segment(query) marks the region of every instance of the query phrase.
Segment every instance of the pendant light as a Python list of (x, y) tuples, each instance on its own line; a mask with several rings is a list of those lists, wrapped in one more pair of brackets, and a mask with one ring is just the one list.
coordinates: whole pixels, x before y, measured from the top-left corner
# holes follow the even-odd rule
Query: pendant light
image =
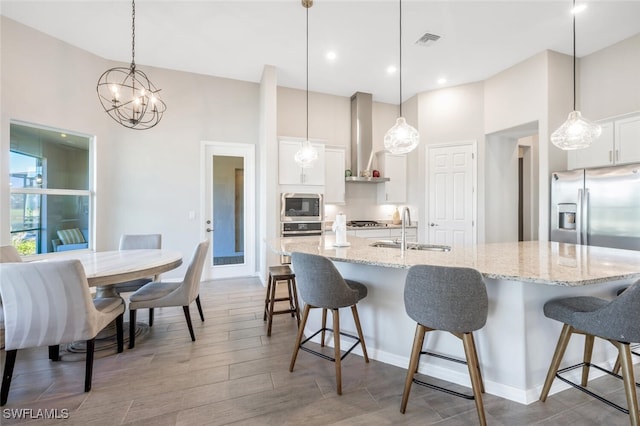
[(402, 0), (399, 0), (399, 77), (399, 111), (400, 113), (395, 125), (387, 131), (384, 137), (384, 145), (386, 150), (394, 154), (404, 154), (413, 151), (419, 143), (420, 136), (417, 130), (408, 124), (402, 114)]
[(602, 129), (600, 125), (582, 117), (580, 112), (576, 110), (576, 41), (575, 18), (576, 11), (575, 0), (573, 0), (573, 7), (572, 11), (573, 15), (573, 111), (569, 113), (568, 119), (555, 131), (551, 134), (551, 140), (554, 145), (563, 150), (571, 150), (587, 148), (600, 136)]
[(128, 128), (144, 130), (153, 127), (159, 123), (167, 106), (159, 97), (159, 91), (142, 71), (136, 69), (135, 60), (135, 0), (132, 0), (132, 60), (129, 67), (115, 67), (104, 72), (99, 79), (97, 86), (97, 91), (99, 99), (105, 112), (118, 123)]
[(306, 138), (301, 147), (296, 153), (294, 157), (295, 162), (302, 168), (312, 168), (318, 157), (318, 153), (315, 147), (312, 146), (309, 140), (309, 61), (309, 30), (308, 32), (309, 24), (308, 25), (309, 19), (308, 17), (309, 9), (313, 4), (313, 0), (301, 0), (302, 4), (306, 9)]

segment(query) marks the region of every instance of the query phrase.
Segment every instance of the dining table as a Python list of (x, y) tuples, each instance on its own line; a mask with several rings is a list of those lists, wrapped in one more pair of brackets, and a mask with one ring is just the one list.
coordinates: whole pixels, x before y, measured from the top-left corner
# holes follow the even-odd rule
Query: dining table
[[(159, 279), (159, 274), (178, 268), (182, 263), (182, 255), (180, 251), (161, 249), (136, 249), (132, 250), (121, 250), (88, 252), (84, 251), (68, 252), (48, 258), (42, 261), (50, 261), (76, 259), (83, 264), (89, 287), (96, 287), (96, 298), (111, 297), (121, 297), (115, 290), (115, 284), (152, 276), (154, 281)], [(115, 347), (116, 329), (115, 322), (104, 328), (96, 337), (95, 346), (95, 352), (106, 351), (112, 352)], [(79, 360), (73, 354), (83, 354), (86, 350), (85, 342), (78, 341), (65, 345), (61, 354), (61, 360)], [(149, 332), (149, 325), (138, 322), (135, 324), (137, 337)], [(128, 333), (124, 331), (125, 341), (128, 337)], [(127, 321), (124, 328), (131, 326)]]
[(179, 251), (162, 249), (137, 249), (135, 250), (122, 250), (87, 252), (66, 252), (62, 255), (57, 255), (46, 260), (73, 259), (80, 260), (84, 268), (89, 286), (96, 287), (96, 297), (118, 297), (114, 285), (120, 283), (147, 277), (153, 277), (158, 278), (160, 274), (177, 268), (182, 264), (182, 255)]

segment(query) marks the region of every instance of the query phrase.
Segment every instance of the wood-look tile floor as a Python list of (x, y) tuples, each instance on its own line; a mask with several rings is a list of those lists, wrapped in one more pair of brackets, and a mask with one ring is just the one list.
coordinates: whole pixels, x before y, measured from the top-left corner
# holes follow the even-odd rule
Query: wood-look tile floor
[[(367, 364), (357, 355), (348, 355), (343, 362), (343, 396), (336, 395), (334, 364), (301, 351), (292, 374), (288, 370), (296, 329), (295, 321), (288, 315), (275, 316), (271, 338), (266, 336), (266, 324), (263, 320), (264, 289), (256, 279), (203, 281), (200, 294), (206, 321), (200, 322), (195, 305), (191, 309), (197, 341), (190, 340), (182, 310), (178, 308), (156, 309), (154, 325), (147, 335), (137, 340), (135, 349), (118, 354), (99, 354), (94, 364), (93, 387), (89, 393), (83, 393), (84, 362), (49, 362), (46, 347), (19, 351), (7, 405), (1, 411), (0, 424), (30, 423), (34, 424), (99, 425), (141, 424), (148, 425), (355, 425), (474, 425), (478, 423), (474, 402), (458, 398), (418, 386), (413, 386), (406, 414), (401, 414), (399, 410), (406, 370), (374, 361)], [(495, 425), (625, 425), (629, 423), (628, 416), (595, 400), (576, 390), (571, 389), (552, 396), (544, 403), (539, 402), (526, 406), (486, 394), (484, 403), (488, 424)], [(622, 381), (605, 377), (590, 382), (591, 387), (625, 405)], [(40, 409), (57, 410), (59, 415), (68, 412), (67, 419), (11, 419), (18, 412), (34, 418), (43, 413)], [(139, 314), (139, 320), (146, 321), (146, 314)]]

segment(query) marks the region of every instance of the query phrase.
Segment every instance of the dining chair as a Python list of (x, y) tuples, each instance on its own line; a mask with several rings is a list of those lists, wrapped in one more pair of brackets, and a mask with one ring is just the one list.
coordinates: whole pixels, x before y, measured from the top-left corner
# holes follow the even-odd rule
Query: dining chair
[(17, 250), (13, 245), (5, 245), (0, 247), (0, 263), (22, 262), (22, 259)]
[[(120, 251), (128, 250), (151, 249), (161, 249), (162, 245), (162, 234), (124, 234), (120, 236), (119, 247)], [(158, 279), (158, 277), (147, 277), (116, 284), (113, 289), (119, 294), (131, 292), (135, 292), (146, 284)], [(149, 311), (149, 326), (153, 326), (153, 310), (152, 307)]]
[(4, 306), (6, 358), (0, 394), (0, 405), (4, 406), (7, 400), (18, 349), (45, 346), (49, 346), (49, 356), (52, 361), (59, 361), (59, 345), (76, 341), (86, 341), (85, 383), (84, 391), (88, 392), (91, 388), (95, 338), (98, 333), (115, 319), (117, 330), (117, 351), (123, 352), (123, 324), (124, 302), (120, 297), (92, 299), (84, 269), (80, 260), (69, 260), (21, 263), (0, 263), (0, 293)]
[[(131, 295), (129, 299), (130, 324), (136, 324), (136, 313), (137, 309), (182, 306), (192, 342), (196, 341), (191, 320), (189, 305), (195, 300), (198, 308), (201, 320), (204, 321), (199, 295), (200, 281), (209, 244), (209, 239), (199, 243), (194, 252), (183, 280), (178, 282), (159, 281), (148, 283)], [(129, 326), (129, 349), (135, 348), (135, 326)]]
[[(7, 245), (3, 246), (0, 246), (0, 263), (10, 263), (21, 262), (22, 259), (15, 247), (12, 245)], [(3, 311), (2, 300), (0, 296), (0, 349), (4, 349), (4, 316)]]

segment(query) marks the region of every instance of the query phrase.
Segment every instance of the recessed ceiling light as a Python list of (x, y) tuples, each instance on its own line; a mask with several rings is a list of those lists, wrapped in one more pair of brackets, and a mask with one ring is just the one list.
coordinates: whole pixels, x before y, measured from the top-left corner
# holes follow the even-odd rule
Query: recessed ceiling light
[(571, 11), (573, 15), (583, 12), (587, 7), (587, 5), (585, 4), (578, 4), (580, 5), (576, 5)]
[(398, 69), (394, 66), (392, 65), (387, 68), (387, 72), (388, 74), (392, 74), (396, 72), (397, 70)]
[(326, 58), (330, 61), (334, 61), (337, 57), (337, 55), (335, 51), (329, 51), (328, 53), (327, 51)]
[(66, 134), (62, 133), (59, 135), (63, 138), (66, 138), (68, 136)]
[(442, 85), (446, 83), (447, 81), (447, 79), (445, 78), (439, 78), (437, 81), (438, 84)]

